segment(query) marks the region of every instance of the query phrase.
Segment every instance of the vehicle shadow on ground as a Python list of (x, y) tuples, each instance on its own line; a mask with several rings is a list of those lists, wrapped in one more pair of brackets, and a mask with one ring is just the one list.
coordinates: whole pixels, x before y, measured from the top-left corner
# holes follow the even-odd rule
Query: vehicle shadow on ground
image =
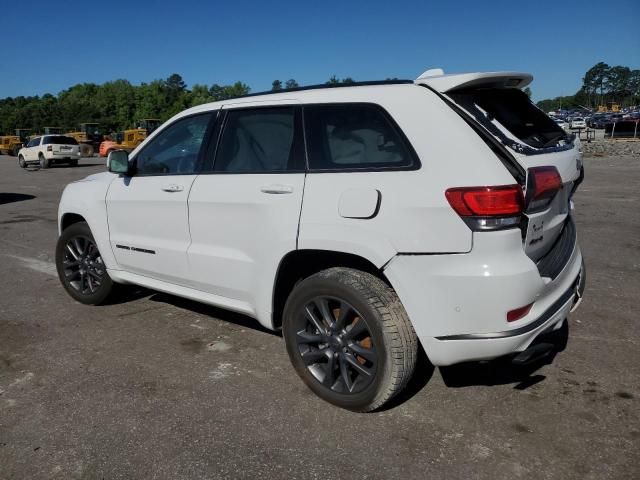
[(36, 198), (34, 195), (17, 193), (0, 193), (0, 205), (28, 200)]
[(526, 365), (517, 365), (512, 362), (512, 357), (504, 357), (489, 361), (481, 362), (471, 362), (440, 368), (441, 375), (446, 386), (453, 388), (458, 388), (472, 386), (490, 386), (511, 384), (515, 383), (514, 389), (524, 390), (546, 379), (545, 375), (535, 374), (542, 367), (552, 363), (556, 355), (565, 349), (568, 341), (568, 324), (565, 320), (562, 328), (539, 337), (534, 343), (553, 343), (554, 349), (546, 356)]
[(147, 294), (151, 293), (149, 300), (168, 304), (197, 313), (250, 329), (276, 336), (282, 336), (279, 331), (275, 332), (265, 328), (254, 319), (248, 316), (208, 305), (187, 299), (159, 292), (149, 292), (148, 290)]

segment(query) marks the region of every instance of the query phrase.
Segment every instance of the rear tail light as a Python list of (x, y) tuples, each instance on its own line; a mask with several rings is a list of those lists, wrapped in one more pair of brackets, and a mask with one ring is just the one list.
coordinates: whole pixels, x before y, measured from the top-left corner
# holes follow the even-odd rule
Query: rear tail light
[(557, 193), (562, 187), (562, 180), (556, 167), (550, 166), (529, 168), (528, 173), (526, 203), (528, 212), (535, 212), (545, 210), (550, 204)]
[(518, 185), (470, 187), (451, 188), (445, 191), (445, 195), (450, 205), (472, 230), (495, 230), (514, 227), (518, 225), (524, 208), (524, 200), (522, 188)]
[(530, 311), (533, 303), (507, 312), (507, 321), (512, 322), (521, 319), (527, 315)]
[(53, 150), (52, 145), (48, 145), (50, 146), (47, 146), (47, 151), (50, 152)]

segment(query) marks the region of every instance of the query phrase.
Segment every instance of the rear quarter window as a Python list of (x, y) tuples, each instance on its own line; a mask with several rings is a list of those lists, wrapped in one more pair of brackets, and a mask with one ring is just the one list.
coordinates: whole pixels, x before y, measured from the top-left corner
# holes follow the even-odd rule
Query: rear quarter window
[(362, 169), (368, 170), (417, 168), (419, 164), (416, 156), (405, 137), (387, 112), (380, 106), (373, 104), (335, 104), (304, 106), (305, 129), (310, 170), (326, 171)]

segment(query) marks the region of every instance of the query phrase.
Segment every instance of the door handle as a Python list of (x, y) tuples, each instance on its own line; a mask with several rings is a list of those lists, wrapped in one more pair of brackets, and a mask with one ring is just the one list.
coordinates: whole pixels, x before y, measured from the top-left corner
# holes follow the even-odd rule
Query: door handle
[(290, 194), (294, 192), (293, 186), (289, 185), (274, 184), (261, 187), (261, 192), (271, 194)]
[(184, 190), (184, 187), (181, 185), (173, 184), (169, 184), (161, 187), (163, 191), (168, 192), (180, 192)]

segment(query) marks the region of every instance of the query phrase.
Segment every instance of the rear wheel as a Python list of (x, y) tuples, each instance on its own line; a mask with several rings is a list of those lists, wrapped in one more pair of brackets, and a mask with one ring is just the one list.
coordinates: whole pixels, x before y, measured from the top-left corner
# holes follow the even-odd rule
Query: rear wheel
[(26, 162), (23, 156), (21, 155), (19, 155), (18, 160), (19, 166), (22, 168), (26, 168), (27, 166)]
[(109, 276), (93, 236), (87, 222), (80, 222), (72, 225), (63, 231), (56, 244), (56, 265), (59, 279), (70, 296), (81, 303), (95, 305), (103, 303), (114, 291), (114, 284)]
[(331, 268), (305, 279), (296, 286), (286, 303), (283, 319), (283, 333), (290, 358), (297, 373), (311, 390), (330, 403), (354, 411), (370, 411), (380, 407), (405, 387), (414, 372), (418, 346), (416, 335), (405, 311), (394, 291), (380, 279), (369, 273), (347, 268)]
[(50, 166), (50, 162), (46, 159), (42, 153), (40, 153), (38, 159), (39, 157), (39, 164), (41, 169), (45, 169), (49, 167)]
[(18, 156), (18, 154), (21, 148), (21, 146), (17, 145), (15, 146), (14, 146), (11, 152), (12, 155), (14, 156)]

